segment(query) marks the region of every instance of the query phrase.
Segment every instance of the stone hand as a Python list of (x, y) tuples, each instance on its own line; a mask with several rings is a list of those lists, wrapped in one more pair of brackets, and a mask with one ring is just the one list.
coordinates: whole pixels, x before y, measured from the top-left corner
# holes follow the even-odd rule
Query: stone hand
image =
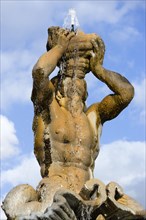
[(63, 220), (61, 219), (68, 220), (77, 220), (75, 215), (73, 211), (70, 207), (66, 200), (63, 196), (59, 195), (55, 195), (54, 200), (54, 201), (51, 207), (47, 208), (47, 209), (44, 214), (43, 217), (49, 220)]
[(75, 33), (74, 32), (70, 32), (71, 31), (62, 29), (60, 30), (59, 31), (58, 36), (59, 34), (57, 46), (58, 44), (64, 51), (65, 52), (68, 47), (70, 41), (75, 35)]
[(95, 66), (99, 65), (100, 64), (99, 60), (100, 62), (100, 54), (99, 47), (96, 41), (94, 40), (95, 39), (91, 40), (91, 42), (93, 46), (93, 51), (91, 53), (90, 64), (90, 68), (92, 72), (94, 72)]
[(61, 93), (58, 91), (57, 90), (56, 99), (58, 101), (59, 105), (63, 107), (67, 107), (67, 102), (68, 104), (67, 100), (67, 97), (63, 97)]
[(99, 65), (102, 65), (104, 56), (105, 48), (104, 44), (100, 37), (97, 36), (96, 38), (91, 40), (91, 42), (93, 47), (93, 51), (91, 52), (90, 67), (91, 71), (94, 72), (95, 67)]
[(77, 219), (73, 211), (70, 207), (68, 203), (65, 198), (61, 195), (56, 194), (54, 197), (54, 200), (51, 206), (47, 208), (45, 212), (43, 213), (32, 213), (31, 215), (27, 216), (21, 216), (15, 219), (18, 220), (77, 220)]

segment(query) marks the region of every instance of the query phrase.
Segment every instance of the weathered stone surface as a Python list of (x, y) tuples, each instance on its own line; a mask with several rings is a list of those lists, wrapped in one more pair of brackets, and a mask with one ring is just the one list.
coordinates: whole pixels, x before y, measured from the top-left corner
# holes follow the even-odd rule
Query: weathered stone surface
[[(134, 93), (133, 87), (127, 79), (119, 74), (106, 69), (102, 66), (105, 49), (102, 39), (97, 34), (86, 34), (80, 31), (76, 34), (58, 27), (53, 27), (48, 30), (49, 34), (47, 45), (48, 52), (43, 54), (33, 68), (33, 82), (32, 101), (34, 105), (34, 118), (33, 122), (34, 140), (34, 152), (37, 160), (40, 166), (42, 178), (35, 191), (30, 185), (20, 185), (13, 189), (6, 197), (3, 203), (3, 208), (9, 220), (18, 219), (24, 220), (28, 219), (51, 220), (58, 220), (62, 219), (67, 220), (78, 220), (131, 219), (144, 219), (144, 213), (142, 208), (128, 196), (124, 194), (122, 188), (115, 183), (110, 183), (107, 187), (99, 180), (93, 179), (94, 164), (100, 149), (99, 144), (102, 127), (105, 122), (118, 116), (121, 111), (129, 104), (133, 97)], [(107, 96), (100, 102), (94, 104), (87, 108), (85, 103), (87, 96), (87, 88), (85, 79), (85, 75), (91, 71), (96, 78), (106, 84), (112, 90), (113, 94)], [(57, 65), (59, 67), (59, 71), (57, 75), (50, 80), (50, 75)]]
[(69, 220), (69, 219), (76, 220), (107, 220), (105, 219), (116, 220), (120, 219), (127, 220), (133, 219), (141, 220), (146, 218), (146, 213), (143, 209), (138, 203), (128, 196), (124, 194), (122, 188), (117, 184), (113, 182), (109, 183), (106, 187), (101, 181), (96, 179), (88, 180), (84, 186), (79, 195), (72, 191), (64, 189), (59, 190), (55, 193), (52, 205), (50, 206), (42, 213), (33, 212), (26, 216), (22, 215), (17, 217), (17, 220), (53, 220), (51, 219), (58, 220), (62, 219)]

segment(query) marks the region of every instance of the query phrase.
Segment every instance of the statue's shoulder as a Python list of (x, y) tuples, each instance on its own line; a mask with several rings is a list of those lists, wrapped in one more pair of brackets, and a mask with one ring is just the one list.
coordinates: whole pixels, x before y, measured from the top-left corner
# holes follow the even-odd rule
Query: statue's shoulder
[(98, 113), (99, 105), (101, 103), (95, 103), (93, 104), (87, 108), (86, 113), (86, 115), (90, 114), (91, 112), (95, 112), (96, 114), (100, 114)]
[(101, 122), (99, 111), (98, 108), (99, 110), (99, 103), (94, 103), (96, 104), (93, 104), (87, 109), (86, 114), (89, 120), (89, 121), (93, 123), (94, 122), (96, 126), (102, 123)]

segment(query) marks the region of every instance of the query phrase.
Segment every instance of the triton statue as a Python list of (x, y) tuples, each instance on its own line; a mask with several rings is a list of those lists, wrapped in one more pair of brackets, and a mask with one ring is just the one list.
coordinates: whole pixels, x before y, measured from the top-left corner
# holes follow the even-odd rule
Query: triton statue
[[(118, 184), (111, 182), (106, 186), (99, 180), (93, 178), (94, 164), (99, 152), (99, 141), (102, 127), (105, 122), (114, 118), (129, 104), (134, 95), (134, 88), (126, 78), (115, 72), (106, 69), (102, 66), (104, 57), (105, 47), (101, 38), (95, 34), (86, 34), (78, 30), (77, 32), (72, 31), (58, 27), (50, 27), (48, 31), (47, 52), (42, 55), (35, 65), (32, 72), (33, 78), (33, 82), (32, 101), (34, 105), (34, 118), (33, 122), (34, 140), (34, 152), (40, 166), (42, 178), (36, 190), (26, 184), (15, 187), (6, 197), (3, 203), (3, 208), (9, 220), (16, 219), (22, 220), (29, 219), (63, 220), (88, 219), (94, 220), (109, 219), (144, 219), (144, 215), (143, 208), (128, 196), (124, 194), (122, 189)], [(86, 73), (93, 74), (99, 80), (106, 84), (112, 92), (99, 102), (95, 103), (87, 108), (85, 103), (87, 96), (87, 88), (85, 79)], [(57, 75), (51, 79), (50, 76), (56, 67), (60, 67)]]

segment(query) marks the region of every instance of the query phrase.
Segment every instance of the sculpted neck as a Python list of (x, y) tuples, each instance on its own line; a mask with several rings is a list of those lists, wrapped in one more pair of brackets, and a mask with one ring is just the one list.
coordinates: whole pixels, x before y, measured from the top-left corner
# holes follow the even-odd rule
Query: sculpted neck
[(73, 96), (70, 100), (69, 98), (68, 103), (67, 109), (72, 115), (74, 117), (78, 116), (83, 112), (84, 108), (84, 104), (80, 97), (76, 95), (77, 96)]
[[(61, 95), (59, 91), (58, 93), (60, 94), (56, 95), (58, 101), (61, 106), (65, 108), (74, 116), (81, 114), (84, 110), (86, 97), (87, 92), (86, 89), (86, 83), (84, 79), (80, 79), (76, 78), (66, 77), (62, 82)], [(57, 97), (59, 96), (60, 98)]]

